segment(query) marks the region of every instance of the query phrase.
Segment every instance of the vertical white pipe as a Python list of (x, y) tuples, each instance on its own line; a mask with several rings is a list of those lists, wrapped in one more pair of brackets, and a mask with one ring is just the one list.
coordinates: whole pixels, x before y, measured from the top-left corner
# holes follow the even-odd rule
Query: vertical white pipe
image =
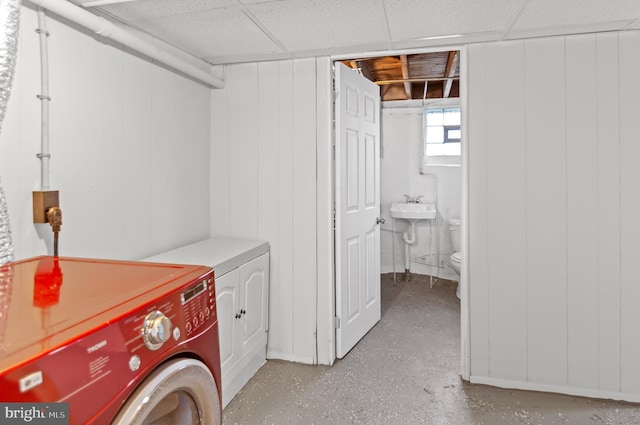
[(38, 30), (40, 42), (41, 70), (41, 94), (38, 96), (41, 101), (41, 150), (38, 156), (41, 161), (41, 190), (50, 190), (50, 159), (49, 134), (49, 105), (50, 101), (49, 90), (48, 59), (48, 48), (47, 39), (49, 35), (46, 26), (46, 15), (43, 9), (38, 6)]

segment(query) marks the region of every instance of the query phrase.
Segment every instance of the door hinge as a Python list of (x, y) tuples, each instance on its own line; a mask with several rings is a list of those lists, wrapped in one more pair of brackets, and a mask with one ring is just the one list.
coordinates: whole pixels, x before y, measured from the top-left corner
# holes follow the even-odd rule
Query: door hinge
[(335, 205), (334, 203), (333, 212), (333, 229), (335, 232), (336, 228), (336, 210)]
[(336, 317), (338, 316), (334, 317), (334, 327), (335, 329), (339, 329), (340, 327), (340, 317)]

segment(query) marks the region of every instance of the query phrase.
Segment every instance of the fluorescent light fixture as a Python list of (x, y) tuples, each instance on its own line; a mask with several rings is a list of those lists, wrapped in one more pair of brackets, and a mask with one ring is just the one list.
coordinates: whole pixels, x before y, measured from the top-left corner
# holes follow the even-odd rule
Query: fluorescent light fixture
[(462, 35), (460, 34), (457, 34), (453, 35), (448, 35), (436, 36), (419, 38), (419, 40), (435, 40), (446, 39), (462, 37)]

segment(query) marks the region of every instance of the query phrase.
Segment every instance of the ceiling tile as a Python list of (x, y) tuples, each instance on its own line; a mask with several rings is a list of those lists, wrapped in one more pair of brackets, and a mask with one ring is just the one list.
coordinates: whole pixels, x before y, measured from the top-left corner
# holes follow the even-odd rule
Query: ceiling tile
[(389, 41), (387, 25), (381, 0), (297, 0), (255, 4), (247, 7), (272, 35), (290, 51), (309, 50), (372, 43), (385, 42)]
[(570, 2), (554, 0), (529, 0), (522, 12), (511, 28), (515, 30), (527, 30), (539, 28), (551, 28), (565, 26), (581, 26), (599, 23), (617, 21), (625, 21), (640, 18), (640, 1), (636, 0), (574, 0)]
[(224, 7), (230, 5), (230, 0), (142, 0), (104, 5), (99, 8), (125, 21), (145, 19), (183, 14)]
[(444, 35), (467, 34), (504, 30), (512, 18), (522, 7), (523, 0), (450, 0), (446, 1), (438, 0), (383, 0), (390, 27), (392, 39), (397, 41)]
[(241, 11), (234, 8), (227, 8), (223, 9), (212, 9), (194, 13), (190, 13), (147, 20), (133, 21), (134, 25), (152, 34), (161, 39), (169, 41), (177, 47), (199, 57), (234, 55), (264, 54), (281, 52), (280, 48)]

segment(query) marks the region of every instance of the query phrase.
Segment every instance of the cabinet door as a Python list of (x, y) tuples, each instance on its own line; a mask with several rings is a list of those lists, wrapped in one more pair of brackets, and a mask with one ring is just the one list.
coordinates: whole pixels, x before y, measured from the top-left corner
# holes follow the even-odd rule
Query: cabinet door
[(215, 277), (217, 314), (219, 330), (220, 360), (223, 373), (234, 364), (237, 356), (237, 339), (235, 337), (240, 320), (236, 320), (237, 307), (239, 300), (239, 270), (235, 269), (219, 277)]
[(268, 318), (269, 265), (269, 254), (266, 253), (240, 267), (240, 282), (242, 293), (242, 301), (244, 320), (242, 321), (241, 338), (241, 348), (243, 352), (247, 350), (255, 343), (266, 337)]

